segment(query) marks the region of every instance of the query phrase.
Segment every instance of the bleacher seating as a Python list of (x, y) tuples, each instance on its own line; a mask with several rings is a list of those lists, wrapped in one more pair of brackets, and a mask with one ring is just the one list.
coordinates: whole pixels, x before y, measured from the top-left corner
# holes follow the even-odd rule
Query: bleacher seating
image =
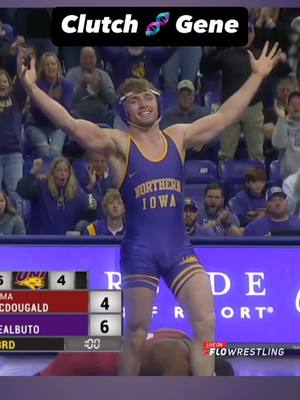
[(218, 180), (218, 176), (216, 164), (211, 161), (207, 160), (187, 160), (184, 165), (184, 175), (185, 183), (192, 184), (206, 184)]
[(184, 196), (188, 198), (191, 198), (196, 201), (198, 206), (199, 210), (202, 210), (204, 205), (204, 196), (205, 186), (206, 188), (207, 184), (185, 184), (184, 189)]

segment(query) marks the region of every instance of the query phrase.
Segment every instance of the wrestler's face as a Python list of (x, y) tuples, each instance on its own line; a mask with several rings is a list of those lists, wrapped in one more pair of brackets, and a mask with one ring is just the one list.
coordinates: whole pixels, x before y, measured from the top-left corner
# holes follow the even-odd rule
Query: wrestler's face
[(70, 172), (68, 164), (66, 162), (62, 161), (63, 162), (59, 162), (56, 166), (53, 173), (54, 179), (56, 186), (61, 188), (66, 186), (68, 182), (70, 174)]
[(126, 106), (130, 119), (132, 123), (146, 129), (151, 127), (155, 122), (158, 118), (158, 107), (157, 102), (156, 95), (149, 91), (144, 91), (140, 93), (135, 93), (129, 96), (126, 100)]
[(5, 198), (3, 194), (3, 193), (0, 192), (0, 216), (4, 214), (7, 206)]
[(184, 219), (186, 226), (190, 227), (196, 224), (197, 219), (198, 215), (197, 210), (191, 207), (185, 207), (184, 210)]
[(218, 211), (222, 209), (224, 205), (224, 198), (220, 189), (211, 189), (209, 190), (208, 190), (205, 196), (205, 206), (206, 210), (209, 215), (213, 215), (218, 213)]
[(267, 210), (267, 214), (271, 217), (276, 218), (284, 218), (288, 216), (288, 203), (287, 199), (280, 196), (275, 196), (268, 201), (266, 206)]
[(124, 206), (123, 202), (121, 198), (116, 198), (108, 202), (107, 207), (107, 215), (112, 219), (118, 219), (124, 215)]
[(292, 97), (289, 103), (288, 108), (288, 114), (291, 119), (300, 121), (300, 97), (298, 96), (294, 96), (296, 97)]
[(263, 190), (267, 182), (258, 180), (259, 181), (250, 181), (246, 184), (249, 189), (250, 193), (254, 196), (257, 197), (261, 197), (262, 195)]
[(108, 164), (107, 159), (104, 155), (100, 154), (96, 154), (92, 156), (91, 165), (92, 163), (92, 168), (96, 173), (97, 176), (103, 176), (105, 172), (108, 168)]
[(11, 89), (10, 83), (6, 75), (7, 74), (0, 74), (0, 96), (3, 97), (7, 96), (9, 93)]

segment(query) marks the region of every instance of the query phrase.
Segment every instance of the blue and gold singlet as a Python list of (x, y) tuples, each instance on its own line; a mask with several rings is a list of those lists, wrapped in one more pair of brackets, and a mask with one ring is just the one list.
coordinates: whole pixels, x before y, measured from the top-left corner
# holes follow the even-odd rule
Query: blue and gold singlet
[(124, 200), (126, 211), (126, 234), (121, 249), (121, 268), (123, 287), (131, 287), (144, 286), (156, 290), (160, 277), (163, 277), (167, 284), (176, 295), (187, 280), (196, 273), (204, 271), (187, 237), (184, 219), (183, 204), (184, 200), (183, 189), (183, 165), (175, 143), (169, 136), (162, 134), (165, 144), (165, 152), (160, 160), (151, 160), (144, 155), (132, 137), (129, 137), (126, 172), (120, 187), (120, 192)]

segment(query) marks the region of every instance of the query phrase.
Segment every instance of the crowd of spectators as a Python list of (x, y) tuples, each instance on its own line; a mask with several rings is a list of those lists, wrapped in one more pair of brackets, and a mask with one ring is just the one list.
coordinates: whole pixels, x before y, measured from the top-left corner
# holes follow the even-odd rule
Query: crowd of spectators
[[(250, 160), (261, 162), (264, 167), (252, 167), (246, 171), (243, 185), (235, 192), (230, 191), (220, 180), (206, 182), (205, 187), (199, 180), (199, 196), (186, 196), (183, 215), (189, 236), (197, 237), (232, 236), (270, 236), (274, 230), (299, 230), (300, 200), (300, 50), (300, 9), (261, 8), (249, 10), (248, 43), (239, 48), (163, 47), (104, 47), (99, 42), (99, 47), (67, 48), (54, 46), (51, 40), (50, 28), (52, 11), (47, 9), (1, 9), (0, 14), (0, 235), (27, 234), (64, 235), (71, 232), (92, 236), (99, 235), (122, 236), (126, 228), (126, 216), (122, 200), (111, 177), (106, 154), (85, 154), (79, 144), (69, 139), (64, 131), (54, 126), (33, 102), (29, 101), (16, 75), (16, 54), (20, 49), (35, 58), (38, 66), (38, 87), (59, 102), (76, 118), (86, 119), (101, 126), (129, 130), (118, 114), (117, 104), (119, 84), (125, 79), (131, 77), (149, 79), (160, 90), (163, 111), (160, 126), (162, 130), (176, 123), (189, 123), (210, 114), (245, 82), (251, 73), (248, 50), (252, 51), (255, 56), (259, 55), (265, 40), (278, 41), (283, 50), (280, 62), (258, 91), (245, 113), (216, 140), (203, 147), (189, 150), (186, 155), (186, 164), (191, 160), (212, 160), (219, 170), (221, 162)], [(280, 183), (271, 182), (269, 175), (270, 164), (275, 161), (280, 165)]]

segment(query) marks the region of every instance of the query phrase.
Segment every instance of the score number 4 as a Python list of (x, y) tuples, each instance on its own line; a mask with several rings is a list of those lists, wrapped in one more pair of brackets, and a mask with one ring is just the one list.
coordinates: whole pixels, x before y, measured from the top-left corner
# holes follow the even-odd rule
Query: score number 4
[[(100, 331), (105, 334), (109, 332), (109, 329), (108, 320), (103, 320), (100, 324)], [(108, 297), (105, 297), (102, 301), (100, 307), (100, 308), (104, 308), (106, 311), (110, 308), (109, 307)]]

